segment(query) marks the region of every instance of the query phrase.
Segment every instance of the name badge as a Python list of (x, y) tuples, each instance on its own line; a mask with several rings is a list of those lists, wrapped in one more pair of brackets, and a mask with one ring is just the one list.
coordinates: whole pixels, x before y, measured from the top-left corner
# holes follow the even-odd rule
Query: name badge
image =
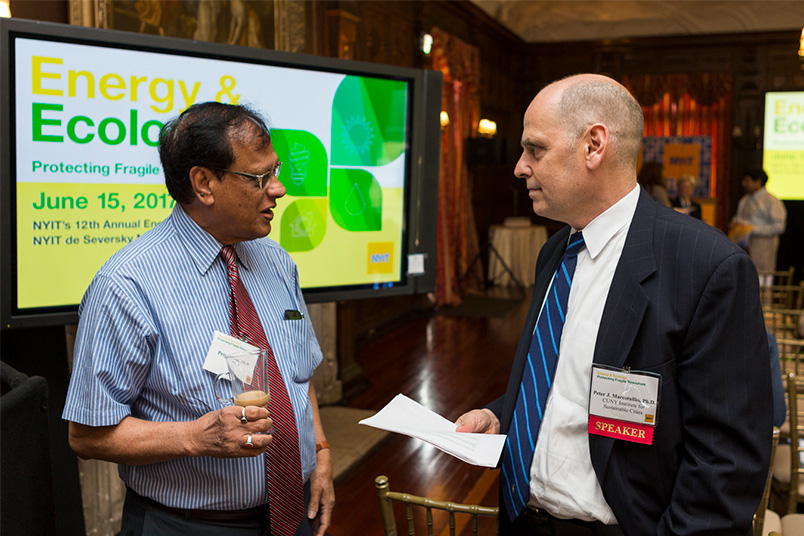
[[(243, 370), (249, 372), (253, 369), (259, 354), (259, 348), (227, 334), (214, 330), (213, 339), (211, 343), (202, 368), (217, 375), (229, 371), (226, 361), (226, 357), (233, 356), (237, 356), (241, 358)], [(246, 381), (246, 377), (241, 377), (241, 374), (237, 374), (240, 379)], [(250, 377), (246, 382), (250, 384)], [(244, 372), (243, 376), (249, 375)]]
[(657, 422), (658, 404), (661, 382), (661, 377), (654, 373), (633, 371), (593, 364), (590, 386), (588, 433), (644, 444), (652, 444), (654, 428)]

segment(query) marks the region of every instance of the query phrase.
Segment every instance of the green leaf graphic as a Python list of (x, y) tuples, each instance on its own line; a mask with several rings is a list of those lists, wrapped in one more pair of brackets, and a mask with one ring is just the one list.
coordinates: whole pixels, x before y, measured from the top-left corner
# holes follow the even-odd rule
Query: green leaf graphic
[(382, 229), (382, 190), (375, 178), (369, 173), (363, 170), (353, 169), (331, 169), (330, 204), (330, 213), (337, 224), (348, 231), (376, 231)]
[(341, 83), (336, 93), (333, 104), (332, 131), (332, 164), (352, 166), (377, 166), (386, 164), (397, 158), (405, 148), (406, 84), (400, 81), (347, 76)]
[(327, 155), (324, 147), (320, 140), (311, 133), (302, 130), (272, 129), (271, 134), (273, 147), (279, 158), (283, 163), (280, 175), (280, 180), (287, 190), (288, 195), (296, 197), (325, 197), (327, 193)]
[(326, 233), (326, 199), (299, 199), (290, 204), (283, 212), (281, 222), (280, 244), (287, 252), (299, 252), (312, 250), (321, 243)]

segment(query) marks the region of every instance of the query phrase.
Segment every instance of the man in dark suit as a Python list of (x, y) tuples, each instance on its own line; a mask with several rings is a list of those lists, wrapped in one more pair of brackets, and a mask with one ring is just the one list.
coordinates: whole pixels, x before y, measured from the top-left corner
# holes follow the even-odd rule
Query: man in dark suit
[[(535, 213), (569, 224), (541, 249), (532, 300), (505, 395), (482, 409), (473, 410), (458, 418), (458, 431), (507, 434), (501, 461), (500, 534), (529, 535), (750, 534), (753, 514), (760, 500), (769, 465), (772, 409), (768, 348), (760, 305), (757, 274), (750, 259), (721, 233), (699, 221), (659, 205), (637, 186), (635, 169), (644, 125), (640, 106), (621, 84), (601, 75), (578, 75), (553, 83), (536, 95), (525, 115), (521, 157), (514, 172), (526, 182)], [(631, 413), (628, 387), (610, 386), (600, 379), (606, 376), (624, 378), (623, 385), (647, 385)], [(608, 418), (593, 403), (602, 391), (606, 407), (630, 407), (621, 420)], [(647, 414), (647, 402), (658, 402)]]

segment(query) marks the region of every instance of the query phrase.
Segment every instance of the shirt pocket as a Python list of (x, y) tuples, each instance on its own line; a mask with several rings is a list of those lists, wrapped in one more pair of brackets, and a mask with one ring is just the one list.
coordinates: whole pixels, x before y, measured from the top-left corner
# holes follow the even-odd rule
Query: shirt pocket
[(288, 371), (293, 382), (298, 383), (305, 383), (309, 381), (316, 367), (320, 361), (320, 350), (314, 338), (312, 329), (309, 320), (305, 319), (281, 320), (277, 331), (279, 346), (281, 352), (279, 357), (285, 365), (284, 370)]

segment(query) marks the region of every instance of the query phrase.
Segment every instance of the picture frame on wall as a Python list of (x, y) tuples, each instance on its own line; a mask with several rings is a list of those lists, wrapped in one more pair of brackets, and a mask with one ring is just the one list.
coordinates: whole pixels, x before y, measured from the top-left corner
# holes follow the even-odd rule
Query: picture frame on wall
[[(95, 26), (110, 29), (220, 43), (259, 48), (273, 48), (275, 27), (274, 0), (249, 1), (244, 0), (102, 0), (93, 4), (96, 22)], [(78, 13), (73, 13), (73, 24), (80, 13), (80, 8)]]

